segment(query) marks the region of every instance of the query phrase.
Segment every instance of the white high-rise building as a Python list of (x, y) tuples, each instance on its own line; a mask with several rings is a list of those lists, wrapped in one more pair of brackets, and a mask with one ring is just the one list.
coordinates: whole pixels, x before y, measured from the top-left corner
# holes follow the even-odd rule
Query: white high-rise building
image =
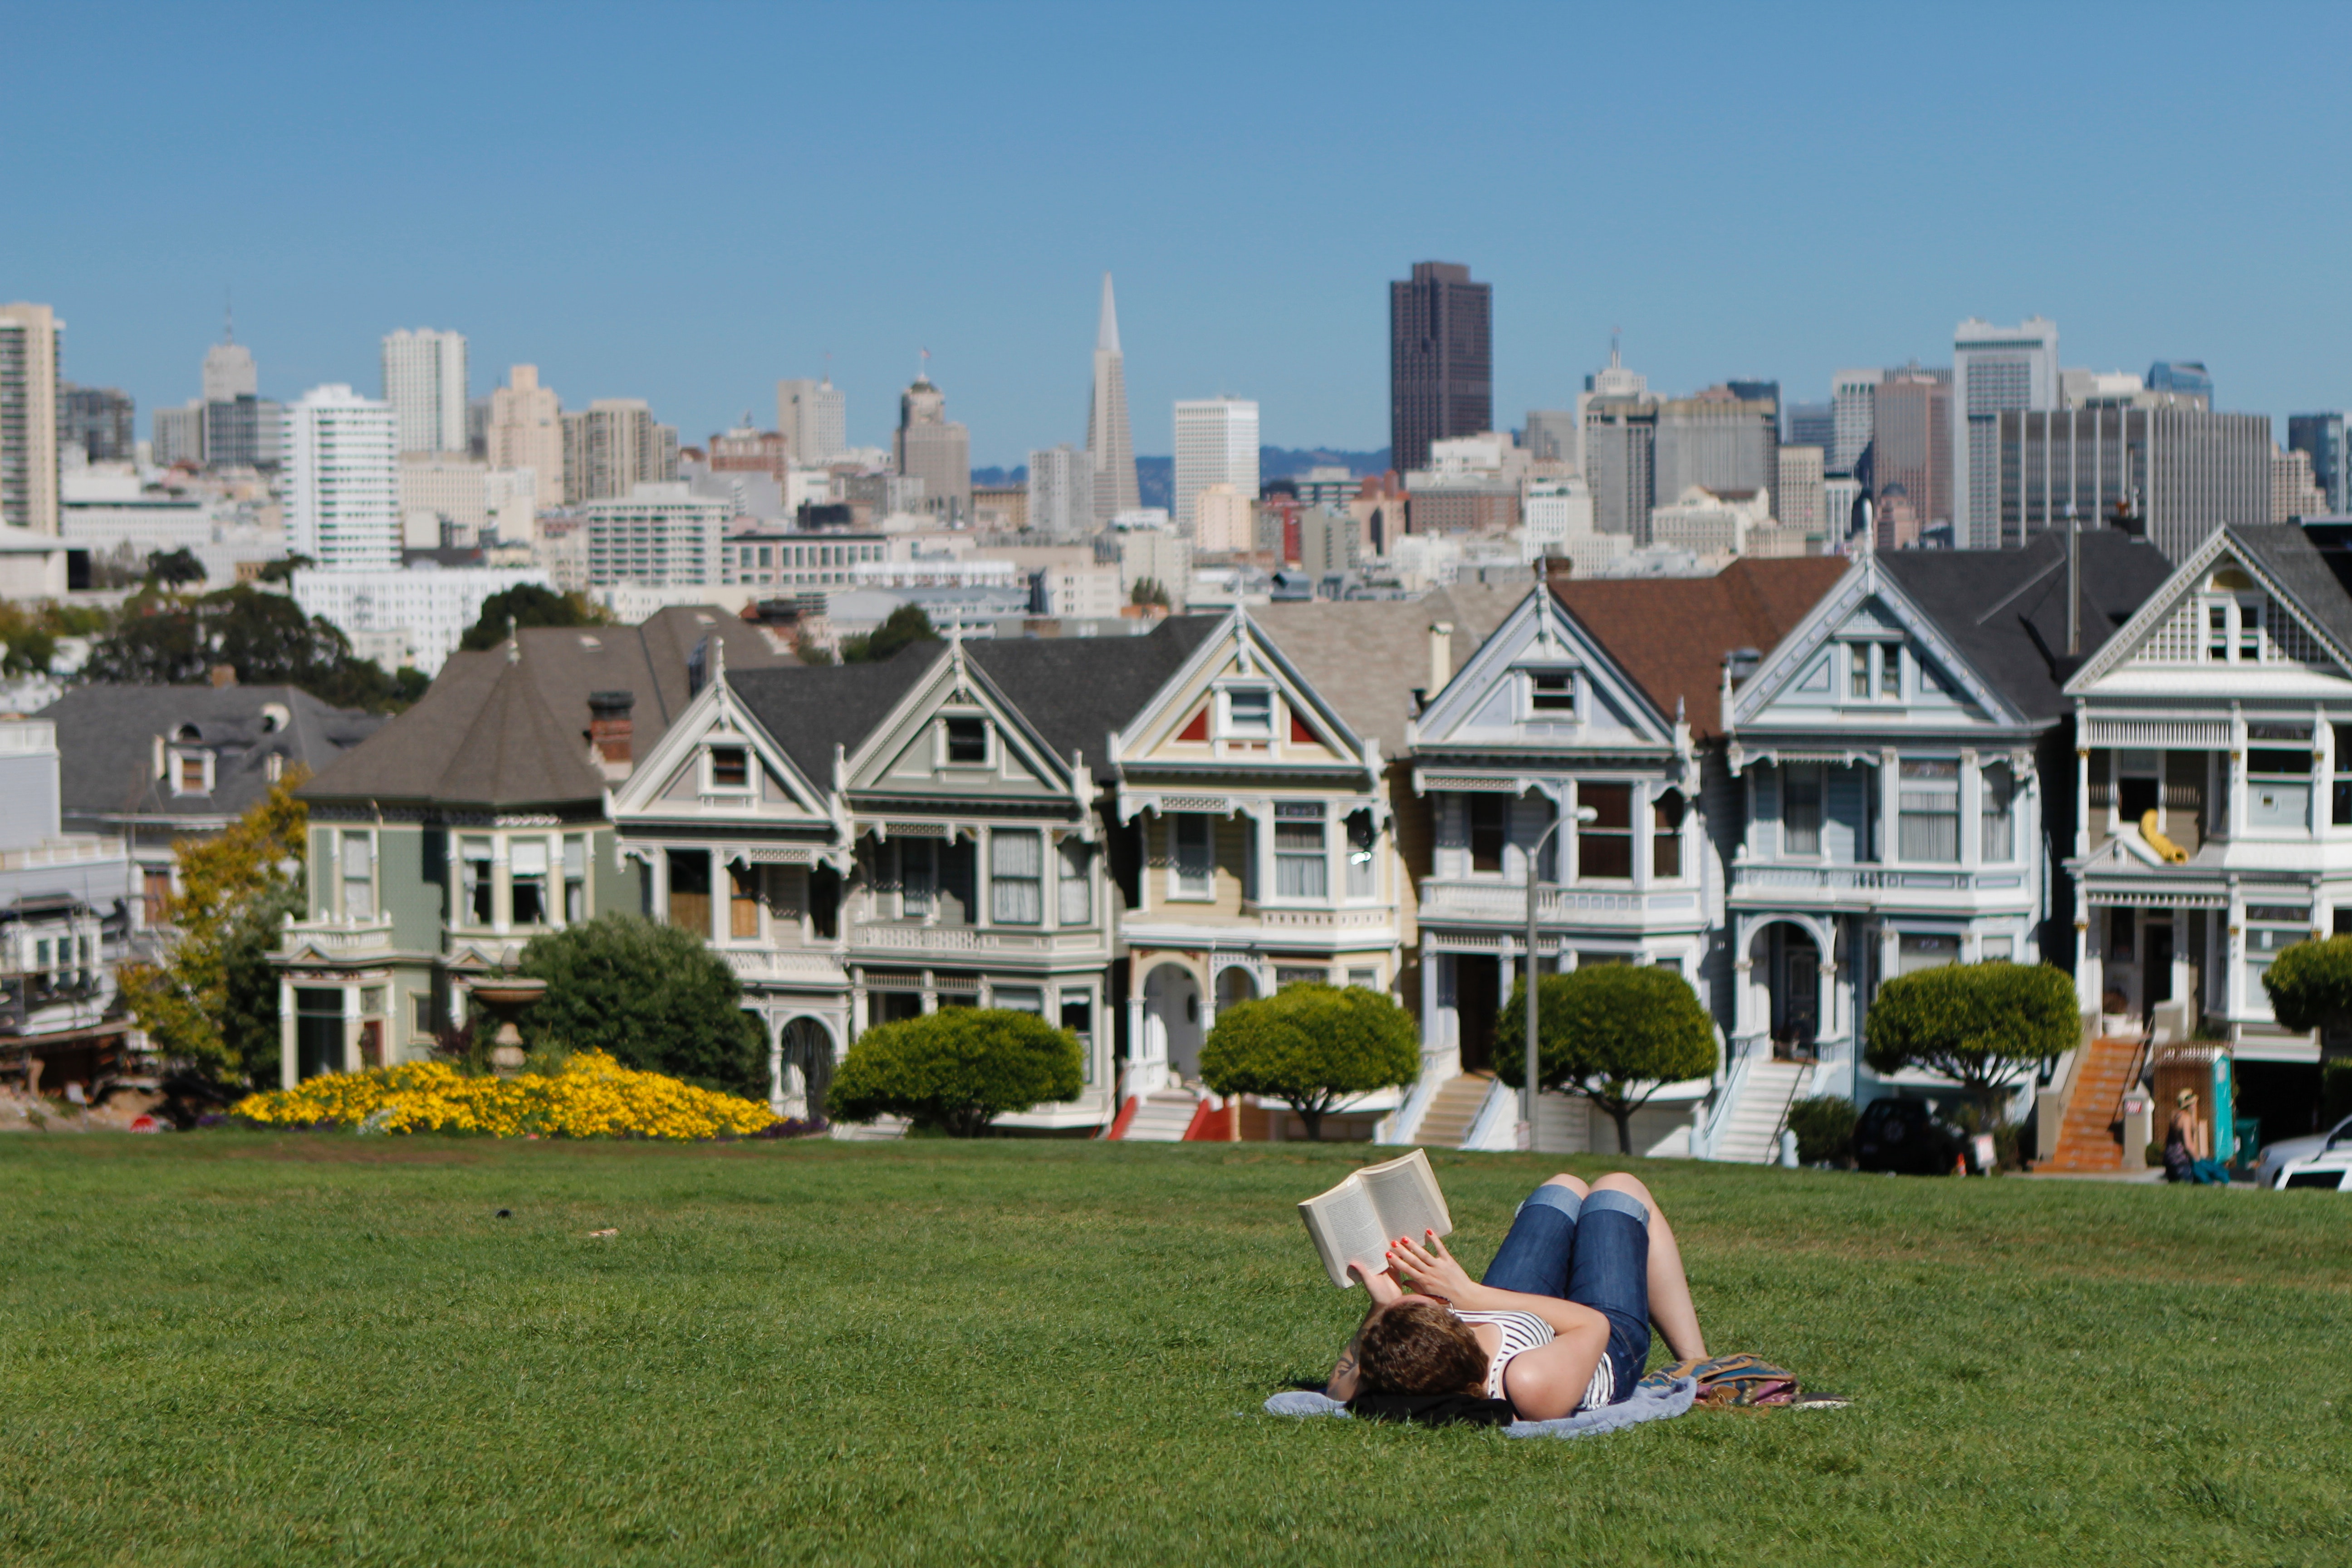
[(1223, 397), (1180, 401), (1174, 404), (1173, 516), (1177, 530), (1189, 537), (1195, 535), (1195, 497), (1210, 484), (1229, 485), (1242, 495), (1255, 498), (1259, 485), (1259, 409), (1256, 402)]
[(204, 402), (229, 402), (240, 396), (257, 396), (257, 372), (251, 350), (230, 340), (209, 347), (204, 358), (201, 377)]
[(1829, 537), (1824, 483), (1823, 454), (1820, 447), (1810, 446), (1780, 446), (1776, 452), (1778, 521), (1785, 527), (1802, 529), (1809, 533)]
[(47, 305), (21, 302), (0, 304), (0, 526), (53, 537), (60, 532), (59, 374), (59, 340), (63, 328)]
[(2005, 411), (2057, 409), (2060, 384), (2056, 325), (2046, 318), (2033, 317), (2015, 327), (2000, 327), (1971, 318), (1956, 328), (1950, 405), (1952, 512), (1955, 548), (1992, 549), (2000, 546), (1999, 416)]
[(1825, 474), (1848, 478), (1873, 438), (1876, 388), (1885, 374), (1882, 369), (1863, 368), (1836, 370), (1832, 377), (1832, 444), (1824, 456)]
[(1123, 354), (1120, 347), (1111, 277), (1107, 271), (1104, 279), (1088, 416), (1087, 448), (1095, 470), (1094, 521), (1103, 524), (1140, 506), (1123, 374)]
[(803, 379), (779, 380), (777, 396), (777, 427), (787, 438), (789, 458), (793, 462), (811, 466), (823, 466), (848, 448), (845, 394), (834, 386), (828, 376), (820, 382)]
[(697, 496), (683, 483), (647, 482), (635, 485), (627, 497), (593, 500), (581, 508), (587, 542), (587, 575), (590, 585), (600, 588), (626, 584), (662, 588), (705, 586), (720, 583), (722, 535), (732, 509), (727, 501)]
[(399, 451), (446, 451), (463, 454), (467, 449), (466, 412), (467, 397), (467, 342), (462, 332), (421, 329), (396, 331), (383, 338), (382, 354), (383, 397), (395, 412)]
[(1194, 517), (1192, 532), (1195, 551), (1202, 554), (1239, 553), (1255, 548), (1255, 492), (1245, 495), (1230, 484), (1220, 483), (1204, 486), (1193, 495)]
[(360, 398), (347, 384), (316, 386), (284, 409), (284, 445), (279, 475), (287, 548), (329, 570), (393, 568), (401, 564), (402, 530), (394, 415), (390, 404)]
[(1027, 461), (1027, 527), (1054, 540), (1076, 540), (1093, 533), (1096, 524), (1094, 513), (1095, 471), (1090, 455), (1065, 444), (1053, 448), (1030, 451)]
[(563, 433), (560, 400), (554, 391), (541, 386), (535, 365), (520, 364), (510, 367), (507, 385), (492, 391), (485, 446), (489, 468), (512, 471), (528, 468), (534, 474), (538, 506), (552, 509), (564, 503)]

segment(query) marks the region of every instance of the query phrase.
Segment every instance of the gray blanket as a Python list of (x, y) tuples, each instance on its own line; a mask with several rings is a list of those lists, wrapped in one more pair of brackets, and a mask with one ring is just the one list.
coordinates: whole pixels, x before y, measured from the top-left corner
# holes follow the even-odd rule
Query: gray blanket
[[(1692, 1407), (1697, 1390), (1696, 1380), (1683, 1377), (1664, 1385), (1641, 1385), (1624, 1401), (1549, 1421), (1516, 1421), (1502, 1428), (1506, 1436), (1572, 1438), (1612, 1431), (1639, 1423), (1679, 1415)], [(1316, 1391), (1293, 1391), (1277, 1394), (1266, 1399), (1264, 1408), (1268, 1414), (1298, 1416), (1333, 1415), (1350, 1416), (1344, 1404)]]

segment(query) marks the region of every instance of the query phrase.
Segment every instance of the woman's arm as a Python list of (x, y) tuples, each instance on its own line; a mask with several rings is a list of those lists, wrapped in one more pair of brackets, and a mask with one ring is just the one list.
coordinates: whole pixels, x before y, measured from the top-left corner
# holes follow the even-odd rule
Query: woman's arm
[(1441, 1297), (1462, 1310), (1520, 1310), (1541, 1318), (1559, 1335), (1599, 1325), (1604, 1344), (1607, 1331), (1606, 1320), (1595, 1310), (1558, 1298), (1497, 1289), (1474, 1282), (1433, 1233), (1426, 1233), (1423, 1244), (1402, 1237), (1388, 1250), (1391, 1268), (1421, 1293)]
[[(1326, 1384), (1327, 1396), (1344, 1403), (1352, 1398), (1359, 1379), (1359, 1346), (1363, 1327), (1361, 1323), (1344, 1349)], [(1391, 1268), (1369, 1275), (1351, 1264), (1350, 1268), (1363, 1281), (1370, 1298), (1363, 1321), (1368, 1323), (1374, 1313), (1402, 1298), (1402, 1291)]]

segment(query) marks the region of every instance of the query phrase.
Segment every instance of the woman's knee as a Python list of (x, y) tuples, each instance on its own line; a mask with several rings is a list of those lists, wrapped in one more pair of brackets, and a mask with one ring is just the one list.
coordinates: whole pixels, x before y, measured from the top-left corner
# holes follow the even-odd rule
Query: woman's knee
[(1584, 1182), (1570, 1173), (1561, 1173), (1548, 1179), (1542, 1185), (1563, 1187), (1580, 1199), (1589, 1194), (1590, 1189)]
[(1646, 1205), (1652, 1205), (1651, 1195), (1644, 1184), (1637, 1178), (1626, 1173), (1612, 1173), (1602, 1176), (1591, 1184), (1591, 1191), (1614, 1191), (1623, 1193), (1641, 1201)]

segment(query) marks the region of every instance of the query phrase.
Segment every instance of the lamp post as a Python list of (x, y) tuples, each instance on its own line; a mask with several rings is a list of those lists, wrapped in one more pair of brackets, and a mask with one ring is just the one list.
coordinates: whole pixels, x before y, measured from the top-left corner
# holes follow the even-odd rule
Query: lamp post
[[(1542, 853), (1569, 817), (1555, 805), (1554, 818), (1528, 851), (1526, 871), (1527, 892), (1524, 1070), (1520, 1119), (1516, 1131), (1516, 1147), (1523, 1152), (1533, 1150), (1538, 1080), (1538, 952), (1539, 939), (1539, 865)], [(1595, 808), (1580, 805), (1574, 814), (1574, 821), (1584, 822), (1598, 818)]]

